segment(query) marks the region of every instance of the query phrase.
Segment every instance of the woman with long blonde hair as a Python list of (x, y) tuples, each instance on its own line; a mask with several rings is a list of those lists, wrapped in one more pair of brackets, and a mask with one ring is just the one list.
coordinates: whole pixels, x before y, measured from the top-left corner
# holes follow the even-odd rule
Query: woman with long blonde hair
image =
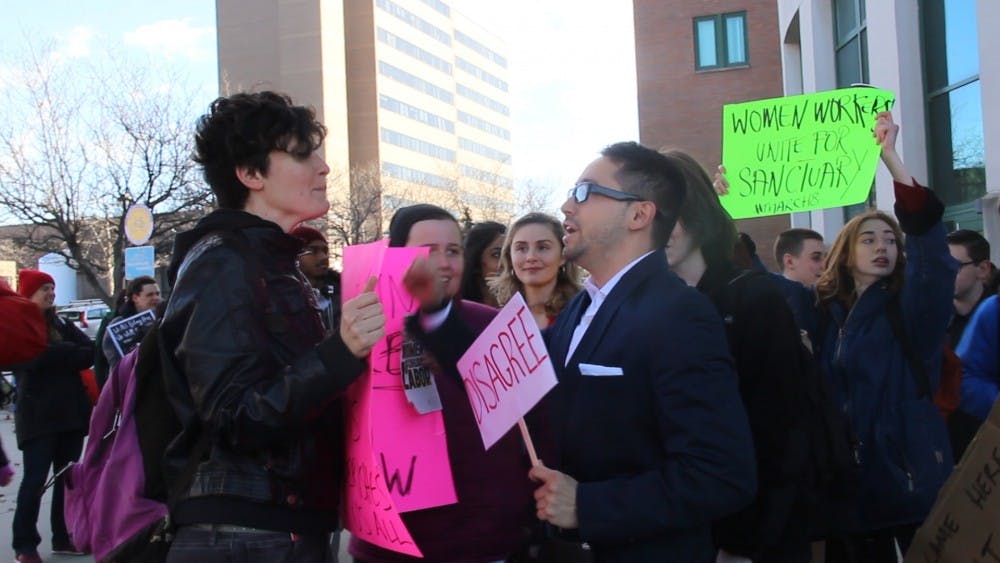
[(516, 220), (510, 227), (502, 249), (500, 274), (489, 284), (500, 306), (504, 306), (514, 294), (520, 292), (527, 303), (539, 327), (544, 328), (550, 325), (570, 300), (581, 288), (577, 267), (562, 257), (564, 228), (558, 220), (544, 213), (532, 212)]

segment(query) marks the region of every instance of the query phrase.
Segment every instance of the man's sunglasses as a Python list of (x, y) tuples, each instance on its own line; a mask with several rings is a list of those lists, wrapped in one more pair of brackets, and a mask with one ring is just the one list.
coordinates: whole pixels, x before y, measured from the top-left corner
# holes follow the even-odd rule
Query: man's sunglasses
[(590, 182), (584, 182), (576, 185), (568, 191), (568, 197), (572, 197), (577, 203), (584, 203), (592, 193), (598, 194), (619, 201), (646, 201), (637, 195), (606, 187)]

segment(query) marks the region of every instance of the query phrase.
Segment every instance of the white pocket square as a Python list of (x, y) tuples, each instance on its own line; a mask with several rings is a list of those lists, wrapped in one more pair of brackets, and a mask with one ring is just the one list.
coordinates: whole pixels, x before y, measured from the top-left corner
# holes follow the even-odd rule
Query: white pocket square
[(580, 363), (579, 367), (581, 375), (586, 376), (624, 376), (623, 370), (619, 367)]

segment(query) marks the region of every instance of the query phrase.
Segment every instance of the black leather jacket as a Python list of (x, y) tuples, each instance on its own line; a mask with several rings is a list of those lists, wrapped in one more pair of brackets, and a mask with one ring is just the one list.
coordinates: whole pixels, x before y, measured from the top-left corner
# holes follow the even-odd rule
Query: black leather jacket
[(296, 258), (303, 245), (274, 224), (239, 210), (217, 210), (202, 220), (194, 230), (177, 237), (170, 276), (177, 279), (160, 328), (167, 357), (175, 369), (165, 370), (167, 395), (184, 429), (167, 450), (165, 474), (172, 489), (204, 432), (210, 434), (210, 447), (196, 471), (191, 486), (173, 511), (178, 523), (221, 523), (300, 533), (321, 533), (335, 529), (343, 471), (342, 414), (338, 396), (363, 371), (364, 363), (353, 356), (336, 334), (325, 340), (311, 289), (297, 269)]

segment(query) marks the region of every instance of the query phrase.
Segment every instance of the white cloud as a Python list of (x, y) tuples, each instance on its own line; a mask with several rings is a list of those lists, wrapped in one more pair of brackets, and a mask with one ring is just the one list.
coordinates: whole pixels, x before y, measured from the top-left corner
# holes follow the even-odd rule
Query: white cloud
[(124, 34), (123, 40), (126, 45), (138, 46), (163, 55), (172, 61), (178, 57), (194, 60), (199, 60), (212, 56), (214, 29), (207, 27), (193, 27), (191, 18), (163, 20), (150, 24), (140, 26), (134, 30)]
[(94, 30), (87, 26), (75, 26), (70, 30), (68, 34), (56, 36), (57, 42), (57, 46), (51, 54), (52, 60), (59, 61), (87, 57), (91, 55), (91, 46), (96, 34)]

